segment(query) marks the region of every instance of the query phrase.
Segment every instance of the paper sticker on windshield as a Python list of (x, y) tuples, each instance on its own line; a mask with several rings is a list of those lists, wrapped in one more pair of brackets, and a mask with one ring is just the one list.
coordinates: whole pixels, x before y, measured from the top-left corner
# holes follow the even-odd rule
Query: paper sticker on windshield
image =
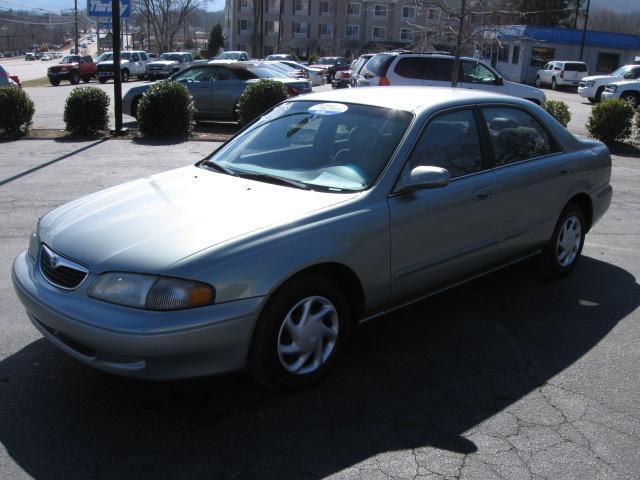
[(321, 103), (323, 104), (312, 105), (308, 110), (308, 112), (314, 115), (333, 115), (343, 113), (348, 109), (347, 105), (342, 104), (338, 103)]
[(292, 102), (286, 102), (276, 107), (266, 115), (262, 116), (261, 120), (269, 120), (279, 116), (289, 110), (292, 106)]

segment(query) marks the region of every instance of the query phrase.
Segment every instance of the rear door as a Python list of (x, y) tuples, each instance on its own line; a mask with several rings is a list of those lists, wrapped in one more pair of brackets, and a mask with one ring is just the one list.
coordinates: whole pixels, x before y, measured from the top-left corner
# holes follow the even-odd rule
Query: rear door
[(225, 118), (233, 118), (234, 114), (234, 108), (245, 88), (246, 82), (239, 79), (234, 70), (222, 66), (218, 66), (213, 87), (213, 95), (212, 112), (216, 117)]
[(429, 57), (422, 57), (425, 61), (422, 75), (424, 80), (423, 85), (428, 86), (450, 87), (452, 81), (453, 59), (449, 58)]
[(401, 173), (401, 178), (417, 166), (438, 166), (448, 169), (452, 178), (448, 185), (441, 188), (425, 189), (403, 194), (393, 194), (388, 198), (391, 220), (391, 294), (394, 301), (398, 302), (415, 297), (426, 290), (440, 287), (485, 269), (495, 261), (500, 228), (496, 220), (501, 207), (496, 176), (486, 161), (473, 108), (464, 108), (441, 113), (431, 120), (421, 134)]
[(196, 115), (201, 116), (212, 115), (214, 100), (214, 86), (217, 69), (215, 65), (203, 65), (184, 70), (172, 78), (185, 85), (193, 97), (196, 109)]
[(558, 143), (535, 117), (520, 107), (506, 105), (481, 108), (482, 116), (486, 126), (494, 160), (494, 171), (499, 183), (502, 207), (498, 217), (501, 228), (500, 238), (501, 242), (500, 252), (503, 259), (512, 258), (540, 247), (546, 243), (550, 237), (561, 209), (566, 199), (566, 194), (575, 172), (571, 172), (571, 159), (564, 155)]

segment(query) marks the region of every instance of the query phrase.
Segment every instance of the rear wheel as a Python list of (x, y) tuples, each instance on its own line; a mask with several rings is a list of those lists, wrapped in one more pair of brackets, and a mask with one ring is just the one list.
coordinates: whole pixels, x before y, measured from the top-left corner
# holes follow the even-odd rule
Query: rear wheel
[(85, 83), (89, 83), (91, 78), (92, 77), (87, 76), (83, 76), (82, 79), (83, 82)]
[(139, 97), (135, 99), (134, 99), (132, 103), (131, 110), (131, 116), (132, 116), (137, 119), (138, 119), (137, 110), (140, 98)]
[(78, 73), (76, 72), (72, 72), (70, 76), (70, 83), (74, 85), (76, 85), (80, 82), (80, 78)]
[(326, 276), (315, 274), (307, 274), (291, 280), (274, 293), (261, 314), (255, 329), (250, 352), (248, 366), (254, 378), (261, 384), (270, 388), (292, 390), (308, 387), (319, 380), (328, 372), (341, 350), (350, 330), (351, 320), (347, 301), (341, 289)]
[(102, 84), (104, 84), (107, 80), (107, 78), (105, 77), (98, 77), (98, 81)]
[(580, 206), (574, 203), (570, 203), (565, 208), (560, 216), (553, 233), (552, 237), (540, 256), (540, 263), (543, 274), (550, 277), (561, 278), (569, 274), (576, 266), (580, 257), (584, 243), (587, 227), (584, 212)]
[(58, 86), (60, 84), (60, 80), (58, 79), (50, 79), (50, 82), (52, 86)]

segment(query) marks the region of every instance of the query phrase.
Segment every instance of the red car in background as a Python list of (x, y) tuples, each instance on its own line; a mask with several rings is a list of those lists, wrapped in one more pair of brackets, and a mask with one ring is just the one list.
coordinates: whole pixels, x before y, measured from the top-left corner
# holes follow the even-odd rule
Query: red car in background
[(54, 86), (58, 86), (61, 80), (67, 80), (72, 84), (78, 84), (81, 80), (87, 84), (92, 78), (96, 78), (96, 64), (91, 56), (68, 55), (63, 58), (59, 64), (48, 68), (47, 73), (50, 83)]

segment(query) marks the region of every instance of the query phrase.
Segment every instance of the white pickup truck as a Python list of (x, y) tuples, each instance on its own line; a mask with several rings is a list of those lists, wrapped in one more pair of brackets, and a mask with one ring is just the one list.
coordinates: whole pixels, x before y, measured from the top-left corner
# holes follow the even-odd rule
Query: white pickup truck
[(630, 64), (619, 68), (610, 74), (606, 75), (591, 76), (583, 78), (578, 88), (578, 94), (582, 97), (586, 97), (591, 103), (600, 101), (602, 93), (607, 85), (613, 83), (628, 80), (636, 80), (640, 79), (640, 65)]
[[(122, 82), (127, 82), (131, 76), (135, 76), (139, 79), (145, 78), (146, 72), (146, 66), (149, 60), (147, 53), (143, 51), (126, 51), (121, 53), (120, 69)], [(113, 78), (114, 74), (113, 69), (113, 52), (105, 52), (98, 58), (98, 62), (96, 74), (100, 83), (105, 83), (109, 78)]]
[(629, 80), (625, 81), (620, 81), (609, 83), (605, 88), (601, 95), (601, 100), (620, 99), (624, 100), (636, 108), (640, 107), (640, 80)]

